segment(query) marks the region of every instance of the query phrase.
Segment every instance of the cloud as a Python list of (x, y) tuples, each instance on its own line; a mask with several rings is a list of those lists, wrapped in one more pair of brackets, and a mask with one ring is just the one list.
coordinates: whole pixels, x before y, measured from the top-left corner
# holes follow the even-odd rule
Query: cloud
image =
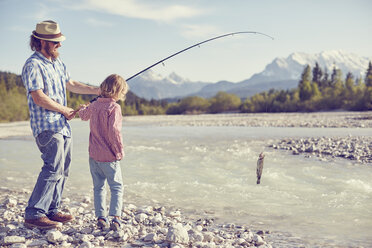
[(30, 29), (24, 26), (14, 25), (12, 26), (11, 26), (7, 29), (10, 31), (20, 33), (28, 33), (32, 34), (31, 33)]
[(112, 27), (113, 25), (114, 24), (106, 21), (99, 20), (92, 18), (88, 18), (90, 19), (86, 19), (85, 22), (92, 26), (97, 27)]
[(74, 9), (85, 9), (98, 11), (133, 18), (145, 19), (159, 21), (163, 21), (168, 22), (183, 18), (188, 18), (196, 16), (202, 13), (202, 10), (183, 5), (171, 4), (161, 4), (158, 2), (153, 1), (149, 1), (145, 3), (138, 0), (104, 0), (106, 1), (98, 0), (85, 0), (84, 2), (78, 3), (74, 3)]
[(21, 19), (22, 18), (38, 22), (42, 20), (46, 20), (50, 19), (50, 16), (52, 16), (55, 10), (51, 7), (46, 5), (46, 4), (40, 2), (36, 2), (26, 13), (22, 13)]
[(40, 20), (42, 20), (47, 19), (48, 15), (48, 13), (50, 13), (51, 12), (47, 6), (43, 4), (39, 3), (39, 8), (38, 6), (37, 11), (32, 14), (33, 19)]
[(211, 36), (215, 36), (221, 34), (221, 31), (217, 27), (209, 25), (183, 25), (183, 29), (184, 29), (181, 33), (184, 37), (189, 38), (203, 38)]

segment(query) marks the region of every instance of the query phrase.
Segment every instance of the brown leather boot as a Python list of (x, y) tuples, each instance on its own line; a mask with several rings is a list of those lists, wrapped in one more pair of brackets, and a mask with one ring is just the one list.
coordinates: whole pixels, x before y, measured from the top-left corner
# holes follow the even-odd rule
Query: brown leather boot
[(58, 212), (58, 213), (54, 215), (49, 217), (50, 220), (58, 222), (64, 223), (74, 220), (74, 217), (73, 216), (68, 214), (64, 214), (60, 212)]
[(25, 221), (24, 226), (31, 229), (34, 228), (38, 228), (44, 230), (58, 228), (62, 227), (62, 223), (50, 220), (49, 218), (44, 216), (36, 219), (25, 219)]

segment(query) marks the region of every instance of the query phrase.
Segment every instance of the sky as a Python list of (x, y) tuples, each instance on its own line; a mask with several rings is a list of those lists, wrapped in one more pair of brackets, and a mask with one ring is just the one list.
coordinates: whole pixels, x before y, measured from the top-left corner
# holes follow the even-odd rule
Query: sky
[(294, 52), (316, 53), (332, 50), (339, 50), (365, 57), (372, 57), (372, 0), (263, 0), (259, 1), (245, 0), (124, 0), (0, 0), (0, 70), (21, 74), (23, 64), (32, 53), (29, 46), (29, 38), (37, 23), (46, 20), (53, 20), (59, 23), (62, 32), (66, 38), (59, 49), (60, 57), (66, 65), (73, 79), (98, 86), (109, 74), (116, 73), (127, 78), (160, 60), (184, 48), (213, 37), (232, 32), (247, 31), (259, 32), (274, 37), (274, 41), (265, 35), (245, 34), (230, 36), (209, 42), (180, 54), (152, 68), (154, 73), (166, 76), (173, 72), (182, 77), (191, 81), (214, 82), (225, 80), (232, 82), (242, 81), (261, 71), (277, 57), (287, 57)]

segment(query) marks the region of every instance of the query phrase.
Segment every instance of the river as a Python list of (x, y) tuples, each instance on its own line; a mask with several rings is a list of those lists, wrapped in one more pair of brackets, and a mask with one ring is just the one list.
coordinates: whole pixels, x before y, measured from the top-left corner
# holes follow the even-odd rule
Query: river
[[(125, 188), (124, 201), (128, 203), (145, 204), (159, 204), (176, 207), (191, 215), (206, 215), (222, 223), (246, 224), (253, 228), (288, 233), (293, 237), (299, 238), (309, 245), (348, 246), (372, 246), (372, 164), (358, 164), (346, 159), (335, 159), (331, 161), (322, 161), (315, 157), (307, 157), (303, 155), (293, 156), (290, 152), (272, 149), (268, 146), (283, 137), (360, 136), (372, 136), (372, 128), (307, 128), (182, 126), (164, 126), (123, 122), (123, 139), (125, 146), (126, 157), (121, 162)], [(2, 186), (10, 187), (15, 185), (32, 190), (42, 163), (34, 139), (30, 136), (0, 139), (0, 165)], [(73, 161), (69, 180), (66, 187), (66, 193), (71, 192), (92, 193), (92, 184), (88, 163), (88, 148), (89, 124), (75, 119), (72, 123), (74, 139)], [(256, 184), (256, 162), (260, 151), (265, 153), (264, 168), (260, 186)]]

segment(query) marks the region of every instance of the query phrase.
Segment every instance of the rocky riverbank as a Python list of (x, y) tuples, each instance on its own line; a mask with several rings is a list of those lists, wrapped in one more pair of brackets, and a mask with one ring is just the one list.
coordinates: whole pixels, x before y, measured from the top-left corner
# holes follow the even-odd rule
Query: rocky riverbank
[(292, 151), (293, 155), (305, 154), (307, 156), (314, 156), (318, 157), (323, 160), (330, 160), (336, 158), (342, 158), (351, 160), (356, 162), (365, 164), (372, 163), (372, 137), (355, 137), (349, 136), (347, 137), (340, 137), (300, 138), (296, 139), (292, 138), (284, 139), (274, 144), (271, 144), (270, 147), (277, 149), (282, 149)]
[(179, 209), (167, 209), (162, 206), (150, 206), (138, 207), (132, 204), (125, 204), (122, 214), (123, 225), (119, 231), (97, 229), (90, 195), (71, 198), (64, 198), (63, 202), (62, 211), (72, 213), (76, 219), (71, 223), (66, 224), (60, 229), (47, 230), (43, 231), (25, 228), (23, 224), (24, 220), (23, 215), (26, 202), (30, 193), (28, 190), (19, 191), (1, 188), (0, 207), (0, 243), (1, 247), (21, 248), (26, 247), (78, 247), (82, 248), (91, 247), (151, 247), (155, 248), (166, 247), (180, 248), (185, 247), (259, 247), (264, 248), (273, 246), (265, 239), (271, 232), (260, 230), (250, 230), (249, 227), (232, 224), (215, 224), (213, 219), (204, 218), (192, 219), (183, 215)]
[(175, 116), (171, 115), (161, 116), (129, 116), (124, 118), (124, 123), (140, 125), (149, 125), (170, 126), (174, 125), (185, 126), (234, 126), (257, 127), (293, 127), (316, 128), (372, 128), (372, 111), (367, 111), (365, 112), (324, 112), (302, 113), (261, 113), (239, 114), (214, 114), (192, 115), (179, 115)]

